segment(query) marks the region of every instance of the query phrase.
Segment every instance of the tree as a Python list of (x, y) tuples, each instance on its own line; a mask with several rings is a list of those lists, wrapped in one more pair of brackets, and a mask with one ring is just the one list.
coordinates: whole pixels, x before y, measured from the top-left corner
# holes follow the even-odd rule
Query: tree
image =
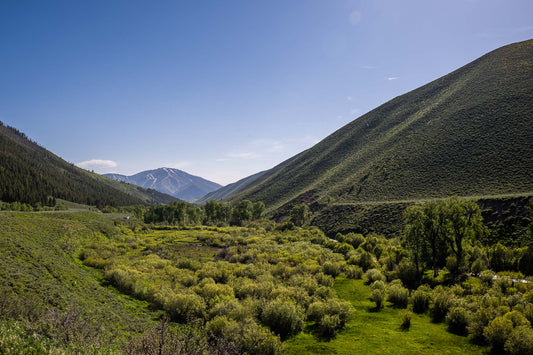
[(483, 229), (481, 212), (479, 207), (473, 200), (463, 200), (453, 197), (444, 201), (443, 206), (443, 215), (445, 219), (445, 225), (446, 229), (444, 235), (449, 247), (457, 259), (458, 266), (458, 270), (462, 270), (464, 262), (464, 243), (480, 233)]
[(446, 247), (443, 234), (444, 234), (445, 217), (442, 211), (442, 202), (433, 201), (429, 201), (421, 205), (415, 205), (407, 207), (404, 217), (406, 223), (405, 240), (408, 248), (411, 252), (418, 272), (422, 272), (421, 267), (424, 261), (428, 260), (434, 272), (434, 277), (438, 277), (438, 267), (442, 260), (445, 259)]
[(308, 220), (310, 216), (310, 210), (308, 205), (304, 203), (295, 206), (291, 209), (290, 213), (291, 219), (295, 225), (299, 226), (303, 226)]
[(236, 225), (243, 225), (243, 223), (251, 220), (253, 216), (253, 203), (249, 200), (244, 200), (240, 202), (239, 201), (238, 205), (233, 208), (232, 215), (232, 223)]
[(438, 274), (438, 267), (446, 257), (448, 247), (457, 261), (457, 270), (463, 270), (464, 258), (464, 244), (482, 231), (482, 220), (480, 208), (474, 201), (455, 198), (450, 198), (442, 201), (429, 201), (423, 204), (409, 207), (405, 212), (404, 219), (406, 223), (405, 240), (407, 248), (411, 251), (417, 270), (422, 264), (421, 260), (428, 259), (433, 269), (435, 278)]
[(258, 201), (254, 203), (252, 209), (252, 219), (256, 220), (264, 217), (265, 205), (262, 201)]

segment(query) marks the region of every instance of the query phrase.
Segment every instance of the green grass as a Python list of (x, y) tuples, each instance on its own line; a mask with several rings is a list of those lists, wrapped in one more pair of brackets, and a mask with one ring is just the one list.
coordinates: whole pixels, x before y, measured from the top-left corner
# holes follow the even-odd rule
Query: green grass
[(101, 335), (100, 341), (108, 346), (118, 346), (131, 337), (141, 332), (157, 318), (159, 313), (151, 310), (148, 304), (121, 293), (112, 287), (104, 286), (101, 272), (83, 265), (77, 257), (84, 245), (103, 242), (110, 237), (122, 235), (122, 231), (111, 221), (99, 214), (87, 212), (71, 213), (1, 213), (0, 218), (0, 289), (4, 310), (9, 310), (15, 317), (45, 319), (51, 310), (66, 312), (73, 307), (82, 311), (82, 317), (87, 327), (98, 328)]
[(400, 309), (396, 309), (388, 302), (383, 310), (376, 312), (374, 303), (369, 300), (370, 293), (369, 288), (362, 280), (354, 280), (342, 278), (337, 278), (334, 287), (338, 296), (350, 302), (353, 306), (355, 311), (347, 323), (345, 328), (332, 341), (322, 341), (311, 333), (305, 332), (290, 339), (286, 342), (288, 354), (419, 354), (478, 354), (487, 353), (486, 349), (470, 343), (467, 338), (449, 333), (444, 324), (437, 324), (431, 323), (429, 316), (413, 314), (410, 330), (401, 330)]

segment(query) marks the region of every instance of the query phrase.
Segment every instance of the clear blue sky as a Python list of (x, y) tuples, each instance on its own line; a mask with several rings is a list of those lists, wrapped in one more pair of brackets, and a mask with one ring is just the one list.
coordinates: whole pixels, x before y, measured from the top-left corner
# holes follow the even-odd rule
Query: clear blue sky
[(175, 167), (223, 184), (269, 168), (311, 146), (355, 118), (393, 98), (439, 77), (502, 45), (533, 38), (533, 1), (529, 0), (401, 0), (301, 0), (125, 1), (32, 1), (2, 0), (0, 6), (0, 120), (25, 132), (28, 136), (64, 159), (101, 173), (110, 172), (129, 174), (160, 167)]

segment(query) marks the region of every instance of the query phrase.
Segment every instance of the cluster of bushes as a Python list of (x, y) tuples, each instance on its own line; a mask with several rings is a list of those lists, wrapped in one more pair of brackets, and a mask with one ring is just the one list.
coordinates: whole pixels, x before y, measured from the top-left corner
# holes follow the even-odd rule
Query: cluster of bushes
[[(198, 323), (219, 339), (223, 338), (239, 349), (254, 352), (247, 344), (263, 344), (261, 353), (276, 353), (283, 339), (301, 332), (306, 321), (315, 323), (318, 336), (333, 337), (343, 328), (351, 312), (351, 304), (337, 298), (332, 288), (335, 277), (346, 270), (353, 276), (361, 276), (363, 271), (359, 266), (346, 264), (344, 256), (308, 241), (314, 238), (325, 238), (323, 234), (315, 228), (282, 231), (268, 228), (199, 227), (190, 229), (161, 231), (157, 240), (148, 232), (110, 240), (87, 247), (81, 255), (85, 265), (103, 268), (105, 279), (125, 292), (147, 301), (164, 310), (173, 321), (181, 323)], [(179, 240), (183, 247), (173, 250), (171, 240)], [(184, 257), (184, 250), (206, 257)], [(168, 245), (163, 249), (158, 249), (153, 243)]]
[(50, 197), (50, 202), (43, 205), (40, 201), (33, 204), (22, 203), (17, 201), (13, 202), (0, 202), (0, 209), (4, 211), (17, 211), (26, 212), (49, 211), (56, 211), (65, 210), (68, 208), (64, 205), (60, 204), (56, 204), (56, 200)]
[(248, 200), (244, 200), (235, 205), (212, 200), (201, 206), (194, 205), (184, 202), (175, 202), (165, 205), (152, 206), (146, 210), (136, 211), (137, 217), (144, 220), (145, 223), (165, 223), (171, 225), (188, 226), (201, 225), (218, 225), (223, 226), (227, 225), (242, 226), (252, 221), (264, 218), (265, 204), (260, 201), (253, 203)]

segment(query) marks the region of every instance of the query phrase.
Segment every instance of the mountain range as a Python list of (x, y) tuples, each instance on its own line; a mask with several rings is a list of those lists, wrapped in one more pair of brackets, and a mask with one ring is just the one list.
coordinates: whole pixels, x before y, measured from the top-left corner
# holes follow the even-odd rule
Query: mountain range
[(78, 203), (90, 205), (106, 205), (119, 206), (141, 204), (171, 203), (175, 198), (152, 189), (147, 189), (132, 185), (123, 184), (97, 174), (87, 171), (67, 162), (29, 139), (25, 134), (0, 122), (0, 200), (7, 202), (16, 201), (33, 204), (38, 203), (47, 204), (49, 197), (58, 198)]
[(105, 176), (118, 181), (132, 184), (146, 188), (150, 188), (175, 197), (184, 200), (192, 201), (205, 195), (222, 187), (220, 184), (190, 174), (178, 169), (162, 167), (158, 169), (145, 171), (129, 176), (117, 174), (103, 174)]
[(449, 74), (412, 91), (393, 99), (346, 125), (311, 148), (267, 171), (226, 198), (230, 201), (246, 199), (263, 201), (270, 210), (283, 214), (296, 203), (307, 202), (317, 214), (334, 211), (337, 215), (357, 204), (437, 198), (453, 195), (476, 196), (527, 193), (533, 192), (533, 39), (503, 47), (489, 53)]

